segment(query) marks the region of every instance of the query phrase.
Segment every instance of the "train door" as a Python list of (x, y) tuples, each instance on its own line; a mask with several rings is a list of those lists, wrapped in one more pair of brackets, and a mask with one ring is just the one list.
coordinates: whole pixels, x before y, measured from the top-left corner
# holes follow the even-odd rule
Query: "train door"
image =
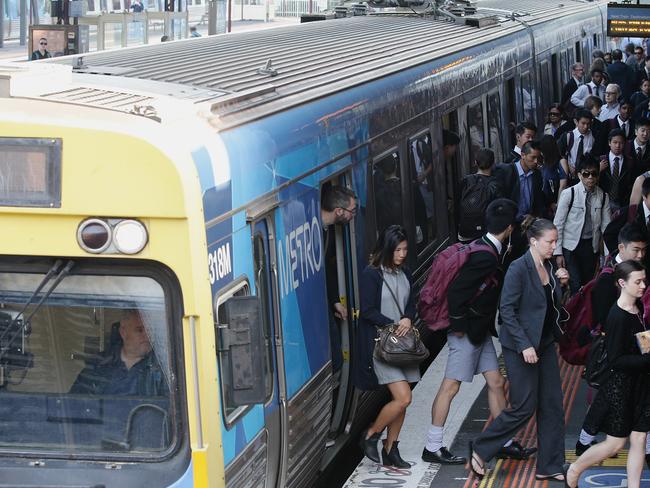
[[(456, 232), (457, 212), (456, 203), (459, 198), (459, 182), (464, 172), (464, 168), (460, 168), (460, 161), (467, 161), (464, 152), (465, 148), (463, 144), (463, 134), (459, 134), (459, 130), (460, 122), (458, 116), (458, 112), (454, 110), (442, 116), (442, 128), (461, 136), (461, 143), (457, 150), (454, 154), (446, 155), (442, 151), (438, 151), (439, 157), (443, 160), (438, 160), (445, 172), (444, 177), (446, 192), (447, 229), (448, 235), (454, 236)], [(440, 147), (443, 147), (441, 143)]]
[[(335, 225), (327, 232), (334, 234), (328, 236), (325, 240), (333, 239), (334, 243), (326, 242), (324, 247), (327, 266), (328, 294), (332, 293), (332, 282), (335, 289), (337, 301), (345, 307), (346, 313), (344, 317), (329, 317), (335, 321), (339, 340), (343, 360), (339, 371), (333, 371), (333, 403), (328, 444), (337, 444), (337, 439), (342, 439), (341, 435), (347, 433), (348, 425), (354, 393), (351, 375), (351, 353), (353, 341), (353, 332), (356, 328), (356, 322), (358, 318), (358, 295), (356, 243), (355, 220), (354, 219), (343, 225)], [(323, 188), (328, 185), (340, 185), (352, 189), (352, 179), (351, 174), (345, 173), (323, 184)], [(333, 268), (335, 272), (335, 276), (328, 275)], [(331, 304), (332, 300), (328, 295), (328, 302)]]
[(506, 89), (505, 97), (507, 120), (509, 148), (515, 147), (516, 143), (515, 129), (517, 124), (518, 117), (517, 116), (517, 102), (515, 78), (507, 78), (505, 90)]
[(264, 422), (267, 433), (267, 464), (266, 487), (271, 488), (277, 485), (283, 471), (283, 452), (286, 452), (282, 443), (286, 442), (286, 387), (284, 383), (284, 365), (277, 290), (275, 252), (275, 234), (271, 217), (267, 215), (252, 222), (254, 269), (256, 294), (260, 300), (262, 319), (264, 323), (264, 339), (267, 352), (264, 368), (264, 376), (266, 383), (267, 399), (264, 410)]

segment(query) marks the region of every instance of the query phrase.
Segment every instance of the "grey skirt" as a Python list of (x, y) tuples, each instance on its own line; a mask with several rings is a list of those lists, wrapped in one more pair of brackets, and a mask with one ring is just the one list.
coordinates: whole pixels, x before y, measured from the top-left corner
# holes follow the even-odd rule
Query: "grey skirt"
[(400, 381), (406, 381), (410, 383), (418, 382), (421, 377), (418, 365), (405, 367), (394, 366), (379, 360), (373, 357), (373, 367), (379, 384), (384, 385)]

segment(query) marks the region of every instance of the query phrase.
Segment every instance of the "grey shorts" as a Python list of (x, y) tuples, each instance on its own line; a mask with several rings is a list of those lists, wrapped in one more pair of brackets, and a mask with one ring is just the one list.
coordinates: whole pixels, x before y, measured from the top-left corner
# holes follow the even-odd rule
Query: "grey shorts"
[(380, 385), (388, 384), (400, 381), (406, 381), (410, 383), (418, 382), (420, 379), (420, 375), (419, 366), (400, 367), (391, 365), (382, 361), (378, 360), (373, 357), (373, 365), (376, 376)]
[(470, 342), (466, 334), (460, 337), (450, 333), (447, 336), (447, 342), (449, 351), (445, 374), (445, 378), (451, 379), (463, 382), (472, 382), (475, 375), (494, 370), (498, 370), (498, 362), (492, 338), (490, 334), (481, 345), (475, 345)]

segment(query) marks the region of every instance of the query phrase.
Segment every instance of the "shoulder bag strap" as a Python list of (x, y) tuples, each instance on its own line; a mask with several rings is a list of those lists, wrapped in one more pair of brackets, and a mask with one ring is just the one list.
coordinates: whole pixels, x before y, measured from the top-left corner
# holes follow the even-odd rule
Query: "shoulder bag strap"
[(381, 274), (383, 282), (387, 287), (397, 307), (401, 317), (405, 316), (404, 315), (402, 308), (398, 302), (398, 301), (395, 294), (390, 286), (385, 279), (384, 276), (383, 271)]

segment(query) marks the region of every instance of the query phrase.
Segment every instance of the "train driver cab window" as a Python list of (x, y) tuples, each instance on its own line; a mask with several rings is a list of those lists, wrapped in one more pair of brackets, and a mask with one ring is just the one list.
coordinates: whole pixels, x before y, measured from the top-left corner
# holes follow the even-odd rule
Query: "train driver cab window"
[(373, 163), (373, 173), (372, 178), (376, 220), (376, 228), (378, 235), (391, 225), (398, 224), (403, 225), (402, 206), (402, 198), (400, 166), (400, 154), (396, 151), (388, 154), (380, 158)]
[(411, 140), (409, 144), (409, 155), (413, 189), (412, 193), (414, 214), (416, 247), (419, 253), (435, 238), (433, 223), (435, 220), (434, 216), (433, 171), (433, 157), (430, 133), (427, 133)]
[(0, 262), (0, 437), (0, 449), (59, 452), (66, 455), (82, 456), (102, 455), (154, 459), (168, 453), (176, 437), (177, 424), (173, 399), (176, 387), (173, 369), (174, 358), (171, 335), (173, 321), (169, 307), (171, 285), (167, 286), (150, 275), (120, 275), (107, 266), (86, 267), (82, 264), (58, 261), (20, 266)]
[(467, 123), (469, 130), (469, 148), (470, 162), (473, 164), (477, 151), (483, 148), (487, 147), (484, 134), (483, 104), (480, 102), (468, 106), (467, 111)]

